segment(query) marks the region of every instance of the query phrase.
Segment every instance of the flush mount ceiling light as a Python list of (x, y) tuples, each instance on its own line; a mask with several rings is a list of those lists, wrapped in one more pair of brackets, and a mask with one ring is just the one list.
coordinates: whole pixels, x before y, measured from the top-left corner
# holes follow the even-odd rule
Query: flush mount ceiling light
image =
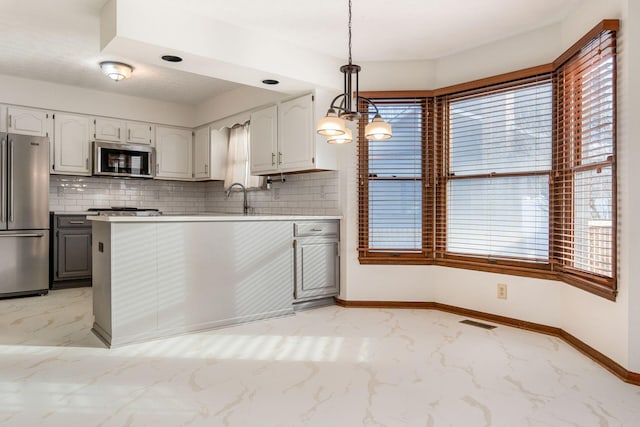
[(105, 61), (100, 63), (100, 67), (105, 75), (115, 81), (123, 80), (131, 76), (133, 69), (133, 67), (127, 64), (111, 61)]
[[(352, 45), (352, 0), (348, 1), (348, 64), (341, 66), (340, 70), (344, 76), (344, 91), (333, 99), (325, 117), (319, 120), (316, 133), (327, 137), (329, 143), (347, 143), (352, 141), (351, 132), (346, 128), (344, 120), (352, 121), (359, 118), (361, 114), (359, 108), (361, 104), (366, 104), (376, 112), (374, 118), (365, 128), (365, 137), (369, 139), (382, 140), (390, 138), (392, 134), (390, 125), (382, 119), (376, 105), (369, 99), (359, 95), (359, 73), (362, 67), (352, 63), (351, 49)], [(355, 79), (355, 94), (352, 99), (352, 91), (354, 87), (354, 77)], [(352, 103), (355, 99), (355, 110)], [(343, 138), (337, 138), (343, 134)]]

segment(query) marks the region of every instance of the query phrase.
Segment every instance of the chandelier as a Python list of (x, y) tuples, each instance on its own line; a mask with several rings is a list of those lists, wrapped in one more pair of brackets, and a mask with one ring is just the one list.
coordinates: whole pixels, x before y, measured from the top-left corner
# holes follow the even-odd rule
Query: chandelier
[[(345, 120), (352, 121), (359, 118), (361, 114), (359, 110), (361, 104), (366, 104), (375, 111), (374, 119), (365, 127), (365, 135), (366, 139), (383, 140), (392, 137), (391, 126), (383, 120), (379, 113), (377, 106), (369, 99), (359, 95), (359, 86), (358, 75), (361, 69), (359, 65), (353, 64), (351, 51), (352, 45), (352, 0), (348, 1), (348, 64), (341, 66), (339, 70), (343, 73), (344, 83), (344, 91), (333, 99), (326, 116), (319, 120), (316, 133), (327, 137), (327, 143), (351, 143), (353, 138), (351, 130), (346, 127)], [(355, 94), (352, 99), (352, 92), (355, 87)], [(355, 99), (355, 109), (352, 103)]]

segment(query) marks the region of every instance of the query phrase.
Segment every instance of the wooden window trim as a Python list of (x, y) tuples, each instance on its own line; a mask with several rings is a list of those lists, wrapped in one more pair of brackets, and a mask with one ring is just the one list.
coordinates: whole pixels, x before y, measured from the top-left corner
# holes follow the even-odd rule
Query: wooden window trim
[[(429, 224), (423, 219), (423, 226), (429, 229), (422, 235), (431, 241), (423, 241), (423, 253), (367, 251), (359, 249), (359, 262), (364, 265), (434, 265), (561, 281), (615, 302), (617, 294), (617, 204), (616, 131), (616, 78), (614, 78), (613, 105), (613, 162), (603, 162), (612, 167), (612, 213), (613, 223), (612, 278), (604, 277), (559, 265), (555, 260), (553, 252), (554, 233), (566, 232), (553, 227), (552, 211), (549, 220), (549, 262), (542, 262), (502, 259), (494, 259), (484, 256), (477, 257), (464, 255), (449, 254), (441, 250), (446, 244), (446, 185), (442, 185), (448, 179), (458, 179), (464, 177), (447, 177), (449, 153), (447, 144), (442, 143), (447, 131), (448, 113), (443, 95), (455, 95), (460, 92), (473, 91), (483, 92), (486, 87), (503, 84), (507, 87), (519, 80), (555, 73), (562, 66), (602, 32), (619, 30), (619, 20), (603, 20), (551, 63), (437, 89), (413, 91), (366, 91), (359, 94), (368, 98), (425, 98), (428, 106), (428, 132), (425, 158), (427, 174), (424, 178), (423, 205), (431, 203), (423, 212), (423, 216), (429, 216)], [(554, 197), (553, 172), (550, 176), (550, 203)], [(556, 144), (554, 140), (552, 170), (556, 171)], [(360, 207), (367, 206), (363, 191), (359, 193)], [(553, 116), (555, 121), (558, 101), (553, 99)], [(366, 149), (366, 140), (359, 137), (365, 144), (360, 144), (359, 150)], [(565, 226), (573, 228), (572, 221), (565, 221)], [(367, 247), (362, 245), (362, 229), (360, 235), (360, 248)], [(614, 76), (617, 71), (614, 52)], [(593, 169), (598, 166), (588, 165), (584, 169)], [(554, 97), (558, 96), (554, 88)], [(359, 160), (359, 167), (364, 166)], [(546, 171), (540, 174), (550, 174)]]
[[(429, 138), (427, 133), (432, 131), (433, 116), (430, 112), (432, 105), (429, 99), (422, 97), (401, 98), (391, 97), (379, 100), (375, 100), (377, 105), (405, 104), (397, 101), (403, 100), (422, 106), (421, 115), (421, 175), (413, 177), (370, 177), (369, 172), (369, 142), (364, 136), (364, 132), (358, 131), (358, 194), (359, 206), (358, 213), (359, 217), (358, 242), (359, 260), (379, 260), (386, 257), (400, 257), (411, 259), (432, 257), (433, 245), (431, 235), (433, 217), (430, 213), (433, 188), (431, 184), (431, 166), (426, 153), (432, 148), (433, 144), (428, 144)], [(398, 181), (421, 181), (421, 187), (421, 249), (409, 250), (404, 250), (377, 248), (369, 248), (370, 229), (369, 224), (369, 190), (371, 181), (383, 181), (381, 180)], [(359, 108), (362, 113), (358, 123), (359, 129), (363, 129), (367, 125), (368, 113), (368, 106), (367, 102), (361, 102)]]

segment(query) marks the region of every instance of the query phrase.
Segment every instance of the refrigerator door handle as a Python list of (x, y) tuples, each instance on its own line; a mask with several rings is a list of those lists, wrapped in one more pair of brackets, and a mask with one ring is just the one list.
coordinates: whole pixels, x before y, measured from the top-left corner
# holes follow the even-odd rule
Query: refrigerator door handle
[(18, 234), (0, 234), (0, 238), (7, 237), (12, 237), (10, 238), (19, 237), (35, 237), (40, 238), (44, 237), (44, 233), (20, 233)]
[(3, 138), (0, 142), (0, 224), (6, 222), (5, 216), (5, 212), (6, 208), (5, 203), (5, 185), (4, 181), (6, 177), (3, 170), (5, 162), (5, 139)]
[(14, 166), (13, 145), (13, 141), (9, 140), (8, 144), (9, 170), (8, 168), (9, 194), (8, 200), (9, 208), (9, 222), (14, 222), (14, 183), (13, 176)]

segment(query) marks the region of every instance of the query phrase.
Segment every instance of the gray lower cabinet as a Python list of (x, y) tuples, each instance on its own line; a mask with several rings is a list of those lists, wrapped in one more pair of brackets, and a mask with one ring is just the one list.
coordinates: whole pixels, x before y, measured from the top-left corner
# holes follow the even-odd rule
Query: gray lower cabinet
[(51, 288), (59, 288), (81, 286), (87, 286), (91, 284), (92, 266), (92, 253), (91, 249), (92, 235), (91, 222), (86, 219), (86, 215), (54, 215), (53, 255), (52, 260), (53, 274)]
[(299, 222), (294, 224), (295, 270), (294, 302), (297, 303), (324, 300), (332, 300), (339, 292), (339, 230), (338, 221), (315, 221), (313, 222)]

